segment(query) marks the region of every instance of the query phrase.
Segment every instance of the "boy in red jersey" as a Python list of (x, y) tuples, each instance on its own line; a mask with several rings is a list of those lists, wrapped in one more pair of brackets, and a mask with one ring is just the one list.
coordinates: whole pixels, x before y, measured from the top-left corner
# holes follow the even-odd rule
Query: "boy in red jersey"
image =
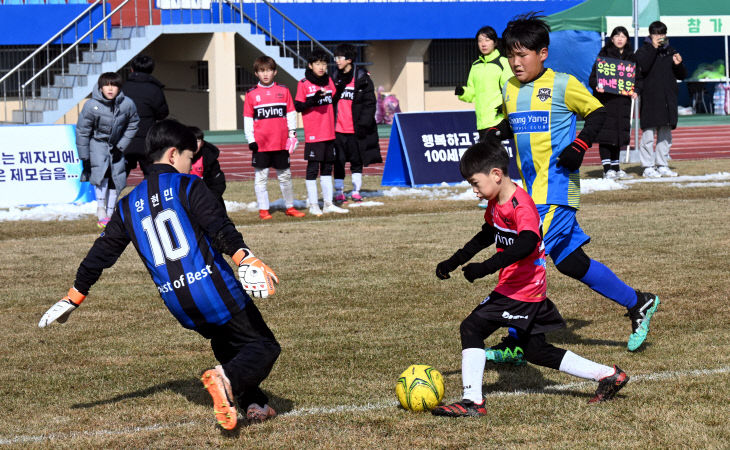
[[(330, 212), (347, 213), (349, 210), (335, 206), (333, 202), (333, 189), (332, 172), (335, 155), (334, 141), (335, 137), (335, 127), (333, 103), (333, 97), (335, 90), (334, 84), (327, 74), (328, 54), (321, 50), (317, 49), (307, 58), (308, 66), (305, 72), (305, 78), (299, 81), (294, 104), (297, 111), (302, 113), (305, 138), (304, 158), (308, 161), (306, 172), (306, 183), (310, 213), (317, 216)], [(319, 206), (316, 180), (319, 174), (324, 206), (322, 210)]]
[(269, 167), (275, 167), (285, 205), (287, 216), (301, 217), (305, 215), (293, 207), (294, 203), (289, 158), (296, 146), (296, 111), (289, 90), (284, 86), (274, 82), (277, 71), (277, 65), (271, 57), (261, 56), (254, 61), (254, 73), (260, 82), (247, 92), (244, 101), (244, 131), (252, 154), (252, 164), (255, 169), (255, 189), (260, 219), (265, 220), (271, 219), (267, 186)]
[(519, 341), (528, 362), (562, 371), (575, 376), (598, 381), (598, 388), (589, 403), (612, 399), (629, 380), (628, 375), (616, 366), (611, 367), (599, 364), (547, 343), (544, 333), (566, 326), (564, 321), (554, 304), (546, 296), (545, 269), (545, 255), (541, 235), (541, 220), (533, 200), (524, 190), (513, 183), (508, 175), (508, 154), (497, 142), (485, 141), (469, 148), (464, 154), (460, 163), (461, 172), (479, 198), (488, 200), (484, 224), (481, 231), (450, 258), (436, 265), (436, 276), (441, 279), (450, 279), (449, 273), (468, 261), (484, 248), (496, 243), (496, 253), (484, 262), (467, 264), (462, 268), (465, 278), (470, 282), (499, 271), (498, 285), (472, 312), (461, 324), (463, 400), (432, 410), (433, 415), (454, 417), (486, 415), (485, 401), (482, 395), (482, 380), (485, 364), (484, 340), (499, 328), (510, 327), (520, 330)]

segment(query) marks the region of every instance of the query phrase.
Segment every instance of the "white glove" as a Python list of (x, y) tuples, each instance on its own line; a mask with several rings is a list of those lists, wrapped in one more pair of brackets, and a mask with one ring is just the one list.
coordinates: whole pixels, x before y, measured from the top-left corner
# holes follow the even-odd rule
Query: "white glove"
[(70, 315), (81, 303), (86, 297), (74, 288), (71, 288), (66, 296), (51, 307), (41, 318), (38, 324), (39, 328), (43, 328), (55, 321), (59, 323), (65, 323)]
[(234, 256), (234, 261), (240, 261), (238, 273), (239, 277), (244, 289), (249, 296), (259, 298), (265, 298), (275, 293), (275, 283), (278, 284), (279, 280), (273, 270), (252, 254), (254, 253), (247, 249), (240, 249)]
[(286, 148), (291, 156), (292, 153), (293, 154), (296, 149), (298, 142), (297, 138), (294, 136), (287, 138), (286, 144)]

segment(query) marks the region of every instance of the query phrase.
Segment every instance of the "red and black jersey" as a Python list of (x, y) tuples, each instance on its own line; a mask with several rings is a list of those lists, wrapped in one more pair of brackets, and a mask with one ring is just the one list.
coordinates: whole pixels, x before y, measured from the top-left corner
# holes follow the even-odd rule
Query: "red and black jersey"
[(536, 302), (543, 301), (546, 297), (546, 276), (544, 246), (542, 241), (541, 220), (533, 200), (522, 188), (516, 185), (516, 190), (510, 200), (500, 205), (496, 199), (489, 201), (485, 214), (485, 221), (495, 229), (495, 241), (497, 252), (501, 252), (514, 243), (521, 231), (532, 231), (540, 238), (535, 248), (530, 255), (500, 270), (498, 284), (493, 290), (515, 300), (526, 302)]
[[(296, 114), (292, 98), (287, 87), (276, 83), (267, 86), (257, 85), (249, 90), (245, 97), (243, 114), (246, 134), (248, 142), (256, 142), (258, 146), (258, 151), (277, 151), (285, 149), (288, 136), (289, 126), (287, 120), (287, 114), (291, 113)], [(248, 129), (252, 119), (253, 123), (252, 130)]]
[(355, 133), (353, 119), (352, 108), (355, 92), (355, 77), (352, 77), (349, 83), (345, 86), (344, 90), (340, 93), (337, 105), (336, 122), (335, 132), (339, 133), (347, 133), (351, 134)]
[(305, 143), (321, 142), (335, 139), (335, 125), (333, 104), (333, 97), (335, 90), (334, 83), (329, 78), (327, 86), (319, 86), (304, 78), (298, 83), (295, 101), (304, 103), (318, 91), (323, 89), (324, 95), (319, 101), (317, 105), (302, 112), (302, 116), (305, 138)]

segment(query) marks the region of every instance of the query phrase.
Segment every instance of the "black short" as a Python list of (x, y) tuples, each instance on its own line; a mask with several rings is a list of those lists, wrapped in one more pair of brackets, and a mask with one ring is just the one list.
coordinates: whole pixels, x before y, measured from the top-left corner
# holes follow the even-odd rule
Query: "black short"
[(305, 143), (304, 154), (304, 159), (308, 161), (327, 162), (335, 162), (335, 151), (334, 140), (326, 141), (309, 143)]
[(348, 162), (352, 164), (361, 164), (361, 156), (360, 156), (358, 140), (354, 134), (336, 133), (335, 145), (337, 153), (337, 159), (342, 163)]
[(512, 327), (530, 334), (540, 334), (565, 327), (565, 322), (554, 303), (547, 298), (540, 302), (526, 302), (515, 300), (493, 291), (484, 301), (477, 306), (471, 314), (477, 316), (484, 321), (501, 323), (506, 327)]
[(290, 156), (287, 150), (280, 150), (278, 151), (270, 151), (260, 152), (262, 151), (253, 152), (252, 159), (252, 167), (259, 169), (263, 169), (273, 167), (278, 170), (282, 170), (290, 168)]

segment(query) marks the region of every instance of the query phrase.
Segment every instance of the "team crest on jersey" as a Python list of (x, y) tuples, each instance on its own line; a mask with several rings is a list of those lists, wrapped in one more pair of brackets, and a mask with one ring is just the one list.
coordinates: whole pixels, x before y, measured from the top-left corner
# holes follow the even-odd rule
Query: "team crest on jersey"
[(539, 88), (537, 95), (537, 97), (540, 101), (544, 102), (549, 99), (551, 98), (551, 94), (552, 90), (551, 88)]
[(258, 103), (259, 101), (260, 103), (261, 99), (260, 95), (257, 94), (255, 98)]

